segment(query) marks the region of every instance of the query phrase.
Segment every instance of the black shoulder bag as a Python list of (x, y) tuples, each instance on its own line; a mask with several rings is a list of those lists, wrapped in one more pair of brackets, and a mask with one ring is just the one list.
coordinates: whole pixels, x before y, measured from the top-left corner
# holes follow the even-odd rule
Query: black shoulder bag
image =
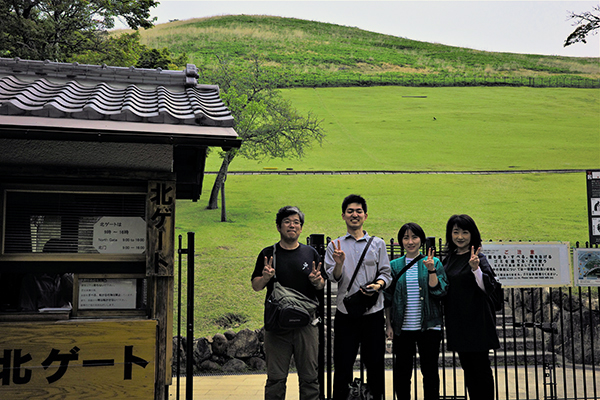
[[(360, 290), (350, 295), (347, 294), (343, 301), (345, 307), (349, 316), (356, 317), (362, 316), (366, 311), (375, 305), (379, 297), (379, 293), (375, 293), (372, 295), (366, 295)], [(369, 249), (374, 237), (370, 237), (363, 251), (353, 275), (348, 285), (348, 290), (352, 287), (358, 272), (362, 264), (367, 251)]]
[[(317, 301), (309, 298), (297, 290), (282, 285), (275, 278), (273, 290), (271, 294), (265, 303), (264, 318), (265, 330), (278, 333), (284, 332), (293, 329), (300, 328), (309, 324), (314, 318), (318, 305)], [(274, 245), (273, 256), (273, 268), (276, 269), (276, 245)]]

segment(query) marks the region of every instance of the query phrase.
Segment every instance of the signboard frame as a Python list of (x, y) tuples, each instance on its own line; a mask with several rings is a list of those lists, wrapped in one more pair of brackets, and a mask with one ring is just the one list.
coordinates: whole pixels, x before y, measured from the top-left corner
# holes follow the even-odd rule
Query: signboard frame
[(144, 307), (143, 293), (139, 291), (136, 292), (136, 307), (129, 309), (94, 308), (80, 308), (81, 284), (81, 279), (112, 279), (116, 280), (125, 279), (144, 279), (146, 278), (145, 274), (74, 274), (73, 291), (73, 304), (72, 317), (88, 317), (92, 316), (96, 317), (103, 316), (147, 316), (147, 307)]
[(586, 176), (587, 198), (588, 210), (589, 238), (589, 245), (600, 244), (600, 170), (586, 170)]
[[(485, 254), (492, 268), (496, 274), (498, 281), (507, 287), (566, 286), (571, 284), (570, 251), (569, 242), (490, 242), (483, 243), (481, 253)], [(548, 270), (553, 271), (548, 274)]]
[(49, 398), (78, 399), (87, 397), (98, 398), (107, 398), (114, 397), (115, 393), (127, 393), (128, 398), (154, 399), (157, 362), (156, 320), (148, 319), (126, 319), (98, 320), (90, 319), (47, 322), (15, 323), (0, 323), (3, 334), (0, 339), (5, 357), (9, 356), (10, 369), (5, 371), (0, 386), (0, 398), (12, 398), (45, 399)]
[[(573, 268), (574, 282), (575, 286), (584, 287), (593, 286), (600, 287), (600, 248), (575, 248), (573, 252)], [(589, 265), (591, 263), (594, 265)]]

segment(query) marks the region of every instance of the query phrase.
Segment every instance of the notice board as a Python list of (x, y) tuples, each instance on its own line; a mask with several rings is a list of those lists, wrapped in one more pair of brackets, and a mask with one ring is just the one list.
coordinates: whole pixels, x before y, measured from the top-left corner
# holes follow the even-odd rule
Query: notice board
[(535, 243), (529, 242), (527, 243), (484, 243), (481, 251), (487, 258), (499, 281), (506, 286), (558, 286), (569, 285), (571, 281), (569, 258), (569, 243)]

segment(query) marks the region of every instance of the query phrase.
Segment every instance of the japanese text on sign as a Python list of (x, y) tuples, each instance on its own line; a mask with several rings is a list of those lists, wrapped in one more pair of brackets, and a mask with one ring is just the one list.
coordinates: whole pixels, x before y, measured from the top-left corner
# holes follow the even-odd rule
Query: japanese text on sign
[(143, 254), (146, 249), (146, 236), (147, 224), (141, 217), (102, 217), (94, 224), (93, 233), (93, 244), (98, 252), (106, 254)]
[(568, 244), (550, 243), (520, 243), (518, 244), (483, 244), (482, 251), (486, 256), (499, 281), (506, 286), (558, 285), (570, 285), (569, 251)]
[(79, 309), (135, 309), (136, 305), (136, 279), (97, 279), (81, 278), (79, 281), (79, 300), (78, 305)]

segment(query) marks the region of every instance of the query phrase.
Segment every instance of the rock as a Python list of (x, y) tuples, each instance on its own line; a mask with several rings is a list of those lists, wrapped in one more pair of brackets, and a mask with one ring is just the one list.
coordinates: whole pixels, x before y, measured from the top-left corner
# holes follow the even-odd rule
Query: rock
[(232, 340), (236, 337), (236, 333), (234, 331), (230, 330), (229, 330), (225, 332), (224, 335), (228, 340)]
[(227, 350), (227, 356), (234, 358), (247, 358), (251, 357), (255, 355), (259, 352), (259, 343), (257, 335), (255, 332), (248, 329), (244, 329), (237, 334), (234, 339), (229, 341), (229, 344)]
[(217, 363), (213, 361), (209, 360), (204, 360), (198, 367), (199, 372), (208, 372), (215, 373), (222, 372), (223, 368)]
[(223, 372), (237, 373), (247, 371), (248, 367), (242, 360), (236, 359), (232, 359), (227, 362), (223, 367)]
[(260, 358), (256, 357), (252, 357), (246, 361), (246, 364), (253, 370), (260, 371), (262, 371), (266, 370), (266, 361)]
[(199, 366), (203, 361), (207, 360), (211, 357), (212, 353), (210, 344), (206, 338), (201, 338), (194, 341), (194, 351), (193, 349), (194, 363)]
[(228, 340), (225, 335), (221, 334), (217, 334), (213, 336), (212, 349), (213, 354), (218, 355), (226, 355), (227, 351), (228, 344)]

